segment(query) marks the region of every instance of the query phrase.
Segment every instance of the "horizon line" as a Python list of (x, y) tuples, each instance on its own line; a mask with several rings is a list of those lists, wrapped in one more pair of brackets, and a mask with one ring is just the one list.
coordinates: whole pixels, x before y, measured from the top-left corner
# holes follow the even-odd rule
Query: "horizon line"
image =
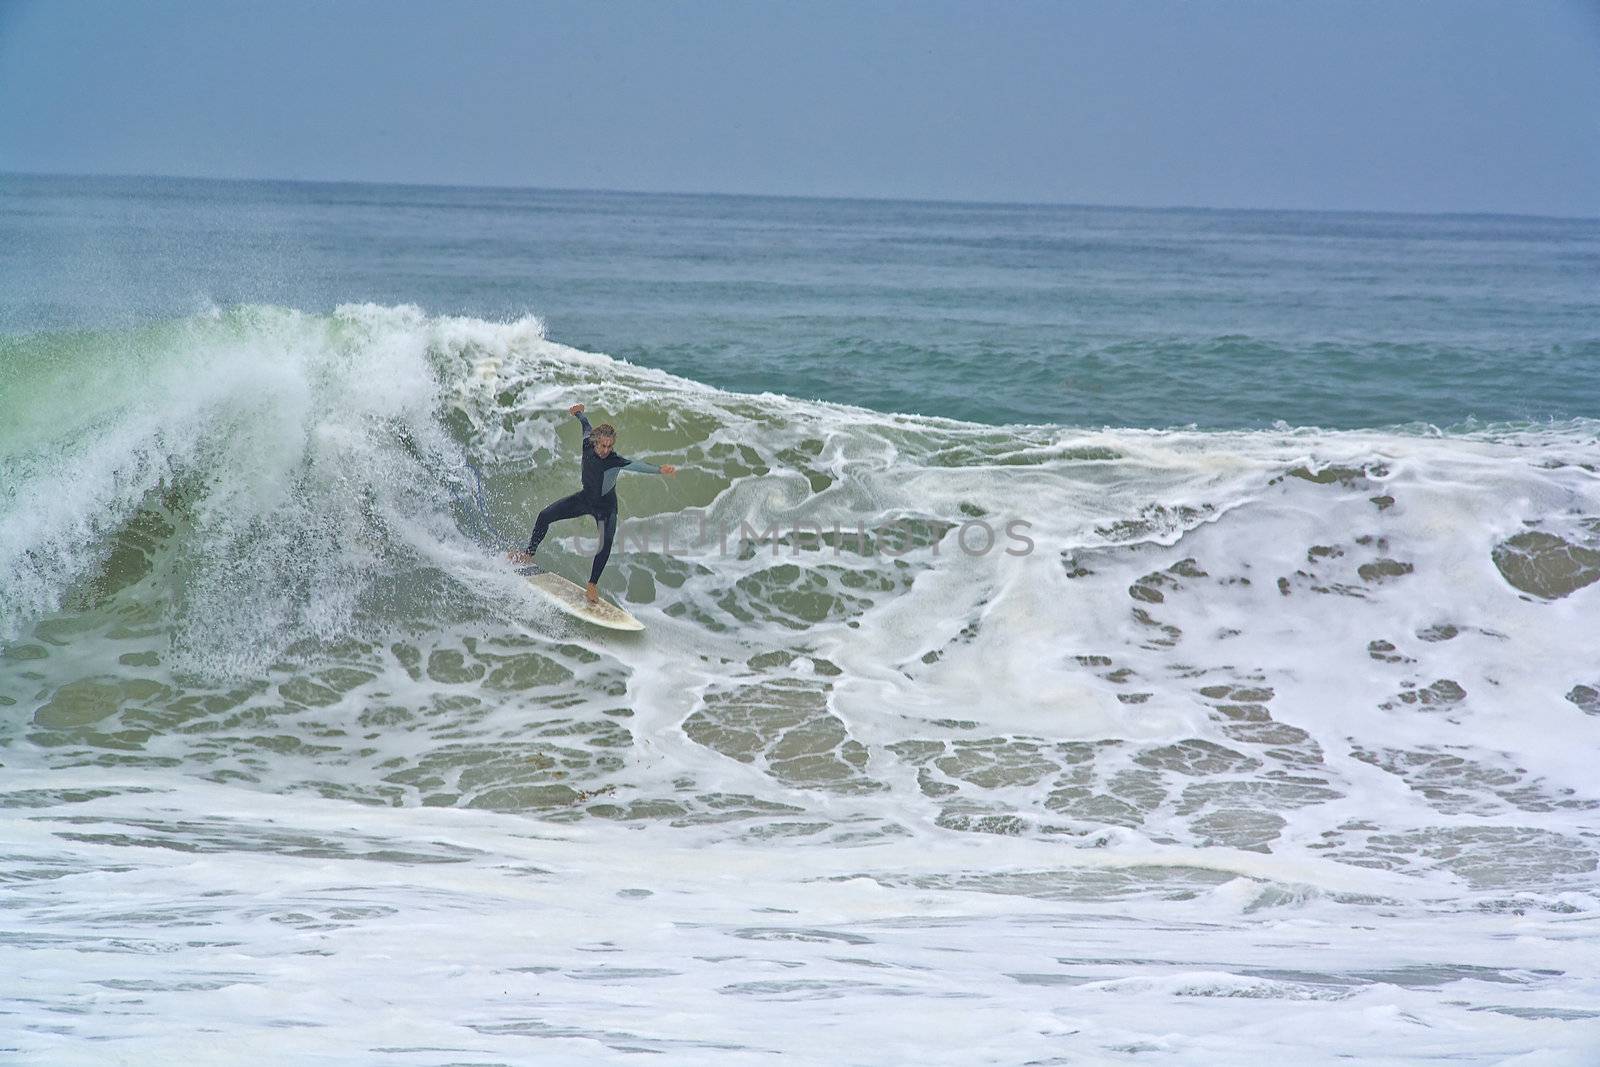
[(273, 184), (319, 186), (366, 186), (391, 188), (595, 194), (625, 196), (702, 198), (720, 197), (733, 199), (940, 205), (949, 206), (1061, 208), (1162, 213), (1191, 212), (1232, 212), (1460, 218), (1513, 218), (1557, 221), (1600, 222), (1600, 215), (1568, 215), (1521, 211), (1473, 211), (1451, 210), (1428, 211), (1364, 208), (1251, 207), (1222, 207), (1210, 205), (1147, 205), (1035, 200), (983, 200), (949, 198), (703, 191), (688, 191), (501, 184), (314, 178), (251, 177), (115, 172), (83, 173), (0, 169), (0, 176), (53, 179), (189, 181), (229, 184)]

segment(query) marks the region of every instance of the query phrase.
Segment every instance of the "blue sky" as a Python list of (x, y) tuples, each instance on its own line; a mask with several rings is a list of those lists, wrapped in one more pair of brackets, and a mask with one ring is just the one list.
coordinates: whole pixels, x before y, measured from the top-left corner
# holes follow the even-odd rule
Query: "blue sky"
[(132, 173), (646, 190), (1194, 206), (1531, 213), (1600, 216), (1600, 0), (1333, 2), (788, 3), (216, 2), (0, 0), (0, 170), (55, 173)]

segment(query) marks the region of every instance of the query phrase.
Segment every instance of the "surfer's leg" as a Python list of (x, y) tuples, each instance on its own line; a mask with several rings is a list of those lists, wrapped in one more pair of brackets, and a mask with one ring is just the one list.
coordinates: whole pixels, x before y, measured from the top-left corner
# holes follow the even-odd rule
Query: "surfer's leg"
[(617, 529), (618, 514), (616, 511), (595, 515), (599, 528), (600, 542), (599, 549), (593, 561), (589, 582), (592, 587), (596, 584), (608, 561)]
[(552, 523), (578, 517), (590, 513), (580, 494), (575, 494), (560, 499), (545, 507), (538, 515), (526, 551), (528, 557), (534, 555)]

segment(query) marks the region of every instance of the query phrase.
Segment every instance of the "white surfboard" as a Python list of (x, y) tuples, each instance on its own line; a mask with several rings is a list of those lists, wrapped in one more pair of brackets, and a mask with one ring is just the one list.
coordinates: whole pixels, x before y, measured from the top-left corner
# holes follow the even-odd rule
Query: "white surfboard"
[(625, 610), (603, 598), (593, 604), (588, 603), (584, 588), (555, 573), (532, 566), (518, 569), (518, 573), (522, 575), (542, 598), (567, 614), (604, 628), (621, 631), (642, 631), (645, 626)]

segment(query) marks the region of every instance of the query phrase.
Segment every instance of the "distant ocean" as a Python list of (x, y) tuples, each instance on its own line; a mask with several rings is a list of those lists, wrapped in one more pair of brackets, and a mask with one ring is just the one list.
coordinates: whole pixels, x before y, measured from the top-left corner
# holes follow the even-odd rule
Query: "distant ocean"
[[(0, 176), (0, 1020), (0, 1058), (29, 1064), (326, 1062), (359, 1064), (684, 1063), (1418, 1063), (1590, 1065), (1600, 1049), (1600, 220), (810, 200), (328, 184)], [(619, 452), (681, 467), (678, 477), (622, 476), (623, 538), (601, 585), (649, 627), (618, 636), (549, 615), (499, 556), (577, 476), (576, 402), (620, 429)], [(593, 530), (558, 526), (540, 560), (580, 577)]]

